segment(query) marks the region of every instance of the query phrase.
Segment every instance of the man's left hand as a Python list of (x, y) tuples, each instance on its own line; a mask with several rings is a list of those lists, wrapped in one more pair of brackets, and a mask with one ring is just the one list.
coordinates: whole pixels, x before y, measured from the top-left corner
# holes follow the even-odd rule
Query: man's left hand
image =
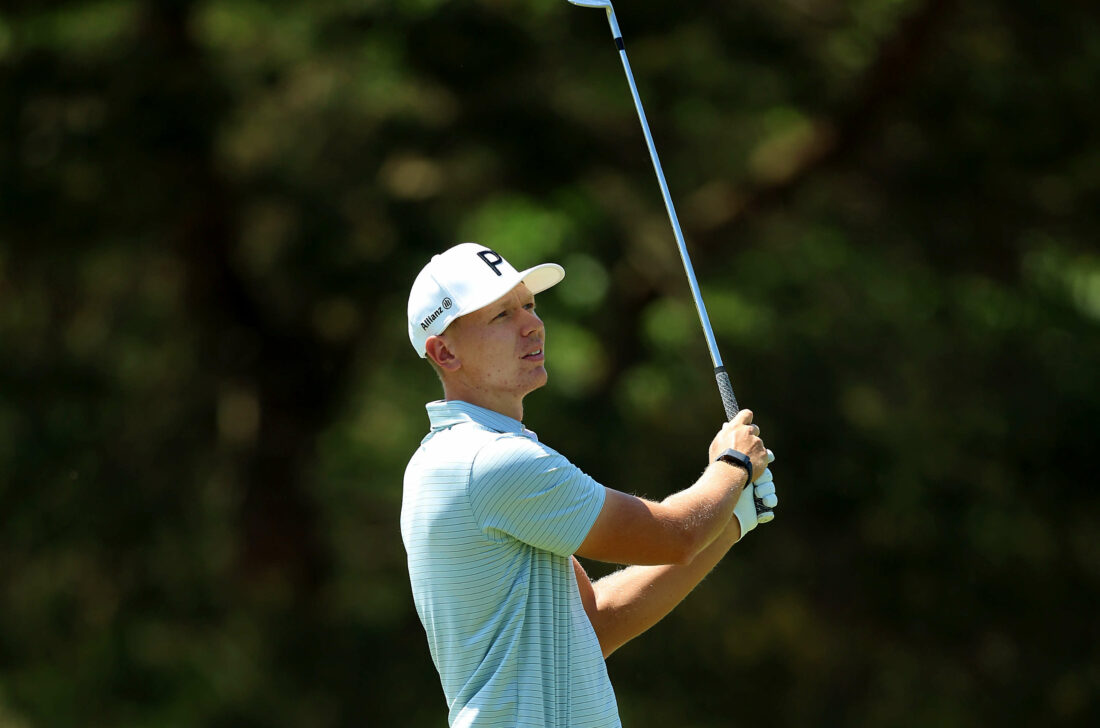
[[(734, 513), (738, 520), (741, 528), (741, 539), (758, 525), (774, 520), (774, 509), (778, 503), (778, 499), (772, 474), (770, 468), (766, 468), (754, 482), (751, 488), (746, 486), (743, 490), (735, 507)], [(760, 501), (767, 510), (757, 513), (756, 500)], [(775, 460), (774, 453), (769, 449), (767, 453), (769, 464)]]

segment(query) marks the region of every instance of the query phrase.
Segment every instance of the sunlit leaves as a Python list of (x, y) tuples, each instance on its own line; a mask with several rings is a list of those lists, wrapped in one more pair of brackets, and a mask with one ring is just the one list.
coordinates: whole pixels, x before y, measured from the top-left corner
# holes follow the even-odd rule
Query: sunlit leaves
[[(0, 593), (5, 622), (0, 723), (35, 725), (346, 725), (437, 725), (446, 711), (410, 598), (397, 522), (404, 466), (428, 428), (423, 403), (442, 395), (437, 378), (408, 345), (404, 307), (412, 277), (430, 255), (464, 239), (491, 245), (520, 268), (550, 260), (566, 266), (565, 281), (538, 298), (547, 329), (548, 387), (528, 398), (528, 425), (609, 484), (659, 497), (689, 485), (723, 416), (697, 317), (605, 18), (560, 0), (329, 0), (305, 4), (226, 0), (170, 4), (109, 2), (17, 4), (0, 21), (0, 321)], [(1100, 57), (1096, 19), (1074, 4), (833, 0), (618, 4), (619, 19), (715, 332), (742, 403), (753, 408), (772, 447), (785, 510), (748, 540), (667, 620), (609, 662), (627, 725), (727, 726), (732, 719), (775, 725), (1095, 724), (1098, 677), (1088, 642), (1100, 576), (1090, 464), (1098, 415), (1100, 265), (1096, 258)], [(257, 573), (245, 558), (246, 531), (280, 563)], [(931, 7), (928, 39), (894, 36)], [(293, 558), (313, 542), (321, 555), (302, 582)], [(891, 70), (876, 88), (864, 84), (884, 52)], [(288, 509), (285, 521), (256, 508), (266, 495)]]

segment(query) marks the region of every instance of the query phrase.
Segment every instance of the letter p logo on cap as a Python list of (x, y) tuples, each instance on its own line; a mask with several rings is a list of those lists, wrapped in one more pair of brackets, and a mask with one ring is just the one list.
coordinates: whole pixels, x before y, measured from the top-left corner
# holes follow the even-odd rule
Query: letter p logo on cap
[(505, 260), (497, 253), (489, 248), (484, 250), (477, 253), (477, 254), (494, 272), (498, 276), (504, 276), (499, 269), (499, 267)]

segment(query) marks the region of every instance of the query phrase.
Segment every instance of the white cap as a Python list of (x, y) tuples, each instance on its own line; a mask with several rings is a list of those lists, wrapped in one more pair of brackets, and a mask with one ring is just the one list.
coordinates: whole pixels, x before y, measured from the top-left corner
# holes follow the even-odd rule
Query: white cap
[(434, 256), (418, 275), (411, 288), (408, 306), (409, 337), (414, 348), (422, 358), (426, 356), (426, 341), (431, 336), (441, 334), (456, 318), (487, 306), (505, 295), (522, 281), (534, 295), (562, 281), (565, 273), (561, 266), (553, 263), (544, 263), (519, 272), (495, 251), (477, 243), (462, 243)]

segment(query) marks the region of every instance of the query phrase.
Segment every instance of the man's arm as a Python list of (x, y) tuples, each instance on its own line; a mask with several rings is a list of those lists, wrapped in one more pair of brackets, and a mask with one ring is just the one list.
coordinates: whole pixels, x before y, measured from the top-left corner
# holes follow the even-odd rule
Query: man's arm
[(742, 469), (724, 462), (710, 464), (694, 485), (657, 503), (606, 487), (605, 502), (597, 519), (577, 551), (578, 555), (596, 560), (620, 564), (688, 564), (716, 538), (730, 519), (737, 500), (746, 484), (747, 473)]
[(605, 658), (625, 643), (649, 629), (680, 603), (713, 568), (740, 538), (741, 529), (737, 518), (730, 518), (721, 534), (687, 564), (646, 566), (631, 566), (611, 574), (593, 583), (574, 556), (573, 563), (584, 608), (592, 624)]
[(710, 448), (710, 464), (695, 484), (656, 503), (608, 488), (602, 510), (576, 553), (587, 558), (621, 564), (687, 564), (721, 534), (728, 525), (747, 478), (745, 469), (723, 462), (713, 462), (716, 456), (728, 448), (747, 454), (752, 461), (754, 472), (762, 473), (767, 463), (767, 451), (758, 435), (759, 429), (752, 424), (752, 411), (742, 410), (734, 420), (724, 425), (712, 442)]

